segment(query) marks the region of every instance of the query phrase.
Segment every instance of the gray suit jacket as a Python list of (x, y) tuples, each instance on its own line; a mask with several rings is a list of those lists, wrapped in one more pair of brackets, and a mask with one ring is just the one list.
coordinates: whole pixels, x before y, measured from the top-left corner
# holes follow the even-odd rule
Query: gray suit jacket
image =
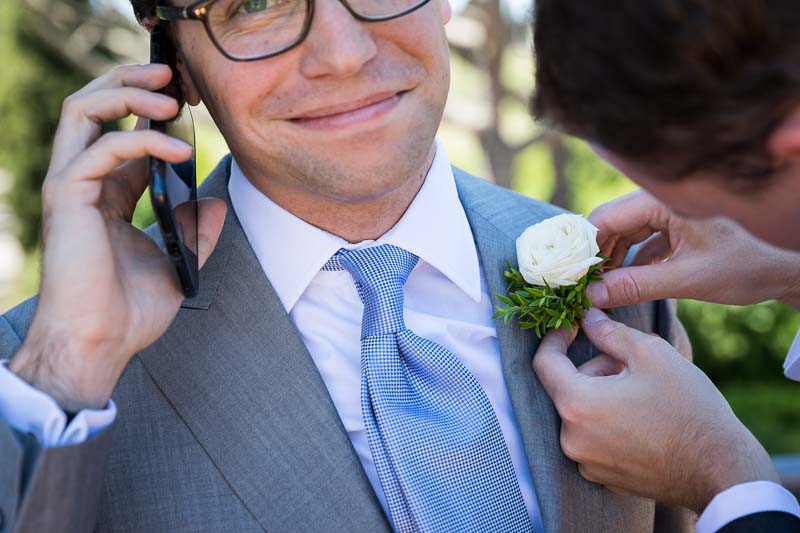
[[(112, 427), (79, 446), (43, 449), (30, 435), (21, 435), (0, 421), (0, 505), (7, 530), (31, 532), (54, 531), (172, 532), (185, 531), (386, 531), (389, 526), (313, 361), (255, 257), (231, 207), (227, 192), (230, 158), (225, 158), (202, 186), (201, 195), (223, 198), (230, 206), (218, 247), (202, 271), (200, 295), (185, 302), (165, 336), (132, 359), (113, 394), (120, 413)], [(581, 478), (574, 464), (562, 454), (559, 444), (559, 416), (530, 368), (538, 340), (532, 333), (499, 323), (497, 327), (506, 379), (527, 454), (547, 532), (602, 532), (689, 531), (689, 515), (683, 511), (663, 509), (644, 499), (618, 496)], [(506, 260), (515, 256), (515, 238), (529, 225), (558, 213), (558, 209), (504, 190), (455, 169), (457, 184), (492, 293), (503, 292)], [(615, 317), (639, 328), (676, 339), (675, 313), (663, 302), (618, 310)], [(0, 318), (0, 357), (13, 354), (26, 334), (37, 304), (31, 299)], [(592, 345), (580, 338), (570, 354), (578, 364), (594, 356)]]

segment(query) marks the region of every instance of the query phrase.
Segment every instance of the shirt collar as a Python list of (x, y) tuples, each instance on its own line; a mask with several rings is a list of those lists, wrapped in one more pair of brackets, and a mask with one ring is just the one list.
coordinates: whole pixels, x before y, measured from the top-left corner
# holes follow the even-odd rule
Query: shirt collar
[(253, 186), (233, 159), (228, 187), (233, 208), (240, 221), (247, 238), (262, 268), (273, 286), (285, 309), (290, 312), (310, 283), (333, 254), (342, 248), (353, 249), (383, 244), (390, 244), (406, 249), (438, 270), (476, 302), (481, 300), (481, 286), (478, 256), (470, 227), (459, 198), (451, 166), (443, 146), (437, 138), (434, 160), (420, 190), (398, 223), (376, 241), (351, 243), (306, 222), (279, 206)]

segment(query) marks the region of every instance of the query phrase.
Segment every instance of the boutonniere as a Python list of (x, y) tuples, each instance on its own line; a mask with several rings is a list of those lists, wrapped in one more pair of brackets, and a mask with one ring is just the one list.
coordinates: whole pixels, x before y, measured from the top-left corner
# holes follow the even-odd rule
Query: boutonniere
[(581, 215), (563, 214), (545, 220), (526, 229), (516, 241), (518, 271), (509, 260), (509, 270), (503, 273), (508, 282), (507, 296), (496, 294), (497, 298), (508, 307), (498, 307), (494, 319), (502, 318), (507, 325), (512, 318), (518, 318), (521, 329), (533, 329), (540, 338), (550, 329), (564, 326), (571, 330), (592, 305), (586, 295), (586, 288), (589, 282), (601, 280), (602, 267), (598, 265), (608, 258), (601, 256), (596, 240), (598, 230)]

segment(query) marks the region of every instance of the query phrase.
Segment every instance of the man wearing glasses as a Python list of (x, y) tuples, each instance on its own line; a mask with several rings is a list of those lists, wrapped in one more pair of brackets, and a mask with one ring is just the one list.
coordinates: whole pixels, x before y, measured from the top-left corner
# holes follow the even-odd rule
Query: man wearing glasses
[[(506, 289), (502, 273), (522, 229), (559, 211), (500, 189), (451, 168), (435, 137), (449, 88), (449, 58), (443, 27), (451, 13), (443, 0), (219, 0), (163, 5), (137, 0), (132, 3), (144, 25), (167, 24), (176, 44), (182, 89), (189, 103), (205, 102), (231, 149), (201, 189), (198, 253), (203, 264), (199, 295), (183, 302), (170, 264), (149, 238), (129, 225), (133, 207), (146, 186), (141, 158), (148, 154), (174, 163), (186, 159), (190, 148), (155, 131), (101, 134), (101, 124), (131, 114), (162, 121), (176, 114), (176, 101), (152, 92), (169, 83), (170, 70), (161, 66), (127, 66), (99, 78), (66, 100), (43, 193), (45, 224), (40, 299), (19, 306), (0, 319), (0, 353), (14, 356), (0, 371), (0, 505), (6, 526), (16, 531), (422, 531), (685, 531), (686, 513), (658, 507), (654, 502), (615, 494), (585, 480), (560, 450), (557, 413), (529, 367), (537, 343), (531, 333), (492, 321), (494, 294)], [(633, 327), (681, 340), (674, 315), (663, 302), (621, 309), (616, 316)], [(571, 351), (575, 363), (587, 362), (596, 352), (584, 341)]]

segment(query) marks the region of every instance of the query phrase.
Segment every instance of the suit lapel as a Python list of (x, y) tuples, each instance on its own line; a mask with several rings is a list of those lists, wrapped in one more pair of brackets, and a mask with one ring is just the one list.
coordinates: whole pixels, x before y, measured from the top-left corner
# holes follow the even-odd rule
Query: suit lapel
[[(602, 530), (598, 523), (603, 515), (603, 489), (580, 478), (575, 464), (563, 455), (560, 446), (560, 432), (561, 422), (552, 402), (532, 370), (531, 361), (540, 341), (532, 332), (521, 330), (514, 321), (506, 325), (499, 319), (496, 324), (506, 383), (523, 440), (544, 524), (545, 531), (591, 531)], [(490, 294), (506, 294), (506, 282), (503, 275), (509, 259), (516, 266), (516, 238), (528, 226), (559, 213), (553, 206), (537, 203), (509, 192), (502, 195), (493, 186), (454, 168), (460, 198), (470, 224), (487, 281)], [(586, 340), (578, 338), (569, 356), (578, 364), (591, 357), (591, 347)]]
[(321, 378), (303, 342), (263, 272), (232, 209), (227, 192), (230, 158), (224, 159), (201, 188), (201, 196), (215, 196), (225, 200), (229, 210), (218, 246), (201, 273), (199, 296), (187, 301), (166, 334), (153, 346), (140, 354), (143, 364), (215, 464), (223, 478), (265, 530), (387, 530), (387, 522)]

